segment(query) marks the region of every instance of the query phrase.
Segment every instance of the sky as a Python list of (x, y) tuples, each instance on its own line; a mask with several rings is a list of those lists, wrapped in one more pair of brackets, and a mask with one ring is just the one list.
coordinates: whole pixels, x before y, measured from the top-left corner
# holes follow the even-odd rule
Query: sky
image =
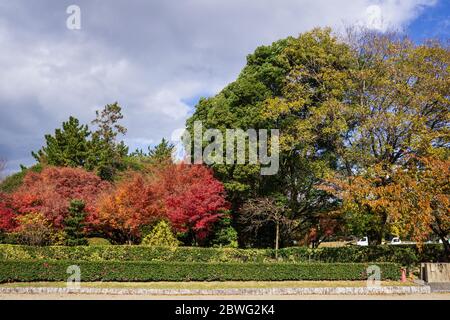
[[(44, 135), (52, 132), (71, 116), (75, 116), (83, 123), (90, 123), (96, 111), (108, 103), (119, 102), (123, 109), (124, 119), (123, 123), (129, 130), (124, 140), (132, 150), (155, 145), (164, 137), (171, 138), (173, 132), (182, 128), (200, 97), (212, 96), (236, 78), (246, 61), (246, 56), (258, 47), (288, 36), (296, 36), (315, 27), (329, 26), (339, 30), (349, 25), (361, 25), (381, 31), (398, 30), (405, 32), (418, 42), (430, 37), (449, 40), (450, 20), (450, 1), (446, 0), (174, 0), (57, 0), (0, 0), (0, 158), (7, 160), (7, 174), (17, 171), (20, 165), (33, 165), (32, 151), (37, 151), (45, 143)], [(79, 29), (73, 29), (73, 11), (66, 12), (70, 5), (76, 5), (80, 10)]]

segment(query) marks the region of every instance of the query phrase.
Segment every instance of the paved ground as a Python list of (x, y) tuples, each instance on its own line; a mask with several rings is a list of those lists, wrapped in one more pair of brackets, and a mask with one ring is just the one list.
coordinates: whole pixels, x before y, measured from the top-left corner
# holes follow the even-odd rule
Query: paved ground
[(143, 295), (111, 295), (71, 294), (0, 294), (0, 300), (450, 300), (450, 293), (430, 293), (432, 294), (392, 295), (280, 295), (250, 296), (252, 295), (238, 296), (225, 295), (219, 296), (165, 296)]

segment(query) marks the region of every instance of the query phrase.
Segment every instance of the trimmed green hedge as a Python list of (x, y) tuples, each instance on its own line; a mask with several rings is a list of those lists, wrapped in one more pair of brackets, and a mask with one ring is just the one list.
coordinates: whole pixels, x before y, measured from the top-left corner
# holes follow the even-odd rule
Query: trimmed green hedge
[(283, 261), (300, 262), (312, 261), (325, 262), (393, 262), (408, 266), (424, 262), (433, 262), (444, 261), (445, 254), (443, 245), (437, 244), (423, 245), (421, 250), (414, 245), (386, 245), (370, 247), (364, 247), (354, 246), (330, 248), (325, 248), (311, 249), (303, 247), (297, 247), (285, 248), (279, 251), (279, 255)]
[[(191, 262), (231, 262), (235, 263), (250, 262), (256, 263), (269, 262), (275, 262), (275, 251), (271, 249), (249, 249), (215, 248), (182, 247), (174, 248), (135, 246), (87, 246), (65, 247), (61, 246), (39, 247), (12, 245), (0, 245), (0, 260), (72, 260), (95, 261), (142, 261)], [(311, 249), (304, 247), (283, 248), (279, 250), (279, 257), (281, 261), (298, 263), (307, 262), (327, 262), (331, 263), (338, 262), (344, 263), (365, 262), (393, 262), (408, 266), (423, 262), (431, 262), (442, 261), (444, 257), (443, 245), (425, 245), (421, 252), (414, 246), (398, 245), (394, 246), (387, 245), (374, 247), (361, 247), (353, 246), (337, 248), (327, 248)]]
[[(37, 281), (66, 281), (68, 277), (67, 268), (72, 265), (80, 266), (82, 281), (121, 281), (125, 282), (150, 281), (271, 281), (294, 280), (363, 280), (367, 279), (366, 271), (369, 264), (365, 263), (354, 264), (350, 263), (345, 264), (335, 263), (310, 263), (306, 264), (292, 263), (204, 263), (180, 263), (129, 261), (125, 262), (113, 261), (91, 262), (83, 261), (2, 261), (0, 265), (0, 282), (9, 282), (20, 281), (24, 282)], [(392, 263), (379, 263), (382, 280), (398, 280), (400, 276), (400, 266)]]
[(159, 247), (139, 246), (135, 245), (131, 246), (126, 245), (120, 246), (75, 246), (71, 247), (63, 246), (48, 246), (44, 247), (13, 245), (0, 245), (0, 260), (71, 260), (94, 261), (146, 261), (187, 262), (265, 262), (272, 261), (270, 250), (258, 249), (209, 248), (189, 247)]

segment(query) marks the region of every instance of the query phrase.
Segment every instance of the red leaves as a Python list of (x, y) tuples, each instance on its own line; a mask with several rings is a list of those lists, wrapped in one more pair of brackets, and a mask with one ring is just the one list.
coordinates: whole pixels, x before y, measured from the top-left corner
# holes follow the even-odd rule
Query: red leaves
[(163, 212), (161, 202), (147, 180), (142, 175), (135, 173), (130, 173), (130, 176), (117, 185), (114, 191), (109, 194), (105, 194), (99, 202), (98, 209), (98, 214), (93, 222), (98, 228), (111, 235), (118, 230), (123, 233), (126, 240), (133, 240), (139, 236), (140, 227), (151, 223), (161, 216)]
[(17, 223), (15, 219), (16, 215), (11, 207), (11, 200), (9, 196), (5, 194), (1, 193), (0, 194), (0, 231), (10, 232), (14, 230), (17, 226)]
[(12, 195), (13, 208), (20, 214), (40, 212), (56, 227), (60, 227), (64, 219), (67, 214), (70, 200), (75, 199), (83, 200), (86, 205), (86, 212), (93, 214), (95, 211), (97, 198), (99, 194), (110, 187), (109, 183), (102, 181), (99, 177), (94, 174), (78, 168), (67, 168), (47, 167), (40, 173), (29, 172), (24, 179), (23, 185)]
[(205, 167), (197, 165), (173, 164), (167, 164), (152, 169), (146, 177), (136, 173), (132, 174), (129, 178), (119, 183), (113, 193), (105, 196), (99, 203), (99, 213), (96, 222), (99, 227), (110, 232), (120, 230), (128, 240), (135, 241), (139, 236), (140, 227), (144, 226), (164, 217), (171, 221), (173, 228), (179, 232), (192, 231), (198, 239), (204, 238), (210, 230), (212, 225), (220, 217), (220, 211), (227, 208), (223, 185), (213, 177), (212, 172)]
[(221, 211), (228, 208), (225, 198), (223, 185), (214, 178), (210, 170), (200, 165), (168, 164), (151, 168), (147, 174), (131, 173), (112, 189), (109, 183), (103, 181), (95, 175), (82, 169), (47, 167), (40, 173), (28, 172), (23, 184), (11, 197), (8, 201), (0, 199), (0, 228), (9, 231), (17, 227), (15, 214), (41, 213), (55, 228), (60, 228), (67, 214), (70, 200), (77, 199), (85, 201), (88, 214), (87, 220), (100, 231), (115, 237), (117, 241), (136, 241), (140, 236), (140, 228), (162, 218), (170, 220), (174, 229), (179, 232), (192, 232), (200, 241), (208, 234), (212, 225), (219, 218)]
[(200, 165), (192, 165), (180, 164), (166, 168), (160, 172), (161, 183), (167, 182), (164, 189), (164, 196), (167, 216), (176, 230), (180, 232), (193, 231), (198, 239), (204, 238), (208, 233), (212, 225), (220, 216), (220, 212), (229, 208), (224, 197), (224, 188), (222, 184), (214, 178), (211, 171), (205, 167)]

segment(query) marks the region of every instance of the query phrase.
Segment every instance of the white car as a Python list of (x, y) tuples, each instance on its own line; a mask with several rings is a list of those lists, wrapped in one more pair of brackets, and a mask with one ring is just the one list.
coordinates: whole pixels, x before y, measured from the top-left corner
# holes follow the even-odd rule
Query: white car
[(360, 239), (359, 239), (356, 244), (359, 246), (368, 246), (369, 244), (368, 237), (364, 237)]
[(392, 239), (390, 243), (392, 245), (401, 244), (402, 242), (400, 238), (399, 237), (396, 237), (392, 238)]

